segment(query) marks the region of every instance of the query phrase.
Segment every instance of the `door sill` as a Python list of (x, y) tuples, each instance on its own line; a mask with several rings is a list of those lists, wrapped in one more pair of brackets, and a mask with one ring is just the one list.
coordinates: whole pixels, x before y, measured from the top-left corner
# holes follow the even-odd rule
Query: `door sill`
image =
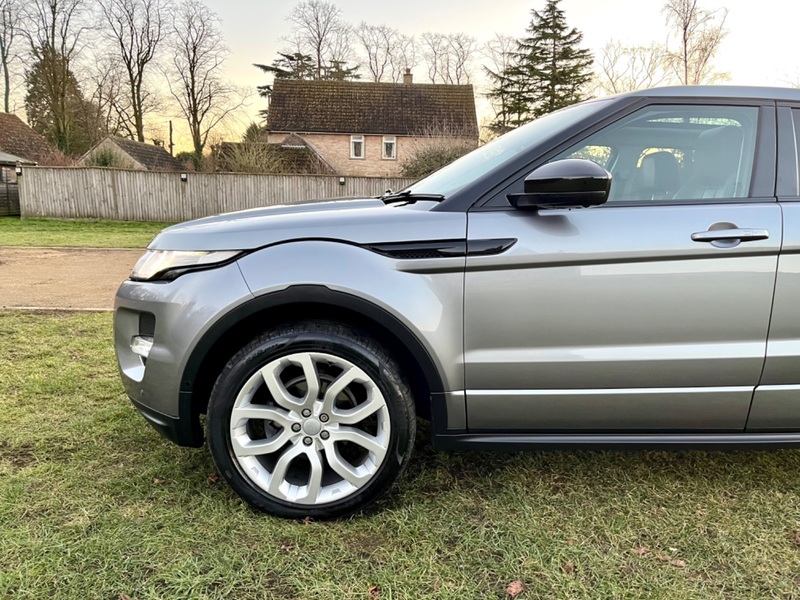
[(716, 450), (741, 449), (774, 449), (800, 447), (800, 432), (780, 433), (742, 433), (664, 434), (660, 433), (640, 434), (510, 434), (506, 433), (486, 434), (471, 433), (454, 435), (438, 434), (433, 436), (433, 444), (436, 449), (449, 450), (496, 450), (505, 451), (555, 449), (646, 449), (687, 450), (697, 449)]

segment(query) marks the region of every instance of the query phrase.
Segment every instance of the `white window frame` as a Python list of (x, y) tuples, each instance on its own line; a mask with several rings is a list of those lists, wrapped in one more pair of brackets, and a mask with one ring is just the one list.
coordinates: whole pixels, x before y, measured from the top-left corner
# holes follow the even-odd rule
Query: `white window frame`
[[(366, 152), (365, 143), (365, 135), (350, 135), (350, 159), (361, 160), (365, 159)], [(354, 151), (355, 149), (355, 143), (361, 142), (361, 155), (356, 155)]]
[[(396, 136), (383, 136), (382, 145), (382, 160), (397, 160), (397, 141)], [(390, 156), (386, 154), (386, 144), (390, 142), (393, 146), (393, 155)]]

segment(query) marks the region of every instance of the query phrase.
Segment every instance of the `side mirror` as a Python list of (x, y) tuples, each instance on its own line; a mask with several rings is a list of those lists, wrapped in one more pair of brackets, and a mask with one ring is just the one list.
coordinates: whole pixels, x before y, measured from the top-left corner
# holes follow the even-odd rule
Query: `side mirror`
[(508, 194), (508, 201), (516, 208), (522, 210), (534, 210), (546, 208), (570, 208), (596, 206), (606, 203), (611, 186), (612, 176), (607, 170), (593, 162), (585, 159), (564, 159), (542, 165), (529, 174), (524, 181), (524, 194)]

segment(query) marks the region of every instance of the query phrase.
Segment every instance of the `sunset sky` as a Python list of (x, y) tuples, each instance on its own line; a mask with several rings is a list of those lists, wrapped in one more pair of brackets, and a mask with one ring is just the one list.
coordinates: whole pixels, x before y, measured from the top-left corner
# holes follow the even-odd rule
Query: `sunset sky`
[[(800, 19), (800, 4), (767, 0), (758, 3), (742, 0), (730, 0), (723, 5), (729, 10), (727, 25), (729, 33), (715, 62), (719, 69), (730, 74), (730, 83), (746, 85), (786, 85), (800, 81), (800, 56), (797, 29)], [(497, 32), (517, 37), (522, 36), (530, 20), (530, 9), (543, 7), (545, 1), (513, 0), (406, 0), (402, 2), (367, 2), (363, 0), (338, 0), (343, 18), (353, 24), (365, 21), (371, 24), (388, 24), (405, 33), (417, 35), (427, 31), (446, 32), (467, 32), (483, 43)], [(285, 43), (280, 39), (289, 33), (290, 25), (285, 18), (296, 3), (258, 0), (205, 0), (222, 18), (224, 35), (231, 52), (228, 62), (228, 75), (237, 84), (251, 88), (266, 81), (264, 76), (251, 65), (256, 62), (271, 63)], [(584, 32), (584, 46), (595, 52), (612, 39), (631, 45), (666, 41), (667, 33), (660, 1), (642, 0), (563, 0), (561, 4), (569, 24)], [(257, 111), (265, 106), (263, 100), (253, 97), (250, 107), (240, 120), (257, 119)], [(701, 0), (701, 7), (715, 9), (724, 6), (711, 0)], [(417, 68), (416, 81), (424, 81), (423, 69)], [(475, 73), (480, 73), (480, 62), (475, 62)]]

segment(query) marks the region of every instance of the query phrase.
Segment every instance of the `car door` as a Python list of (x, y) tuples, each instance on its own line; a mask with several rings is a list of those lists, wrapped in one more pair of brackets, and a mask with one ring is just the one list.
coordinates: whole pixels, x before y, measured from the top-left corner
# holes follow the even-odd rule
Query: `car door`
[(784, 220), (784, 236), (775, 287), (775, 295), (767, 347), (767, 355), (762, 377), (754, 397), (747, 424), (747, 431), (759, 432), (768, 431), (800, 431), (800, 303), (798, 299), (800, 295), (800, 153), (797, 146), (800, 141), (800, 106), (796, 103), (786, 103), (778, 106), (777, 120), (778, 126), (779, 158), (777, 166), (777, 198), (781, 206)]
[(469, 212), (468, 244), (494, 238), (517, 239), (508, 250), (495, 256), (468, 255), (465, 280), (465, 383), (469, 431), (742, 431), (763, 365), (782, 228), (781, 210), (774, 197), (775, 108), (768, 103), (697, 103), (675, 101), (671, 104), (649, 104), (579, 141), (557, 147), (547, 161), (583, 156), (605, 166), (614, 178), (606, 205), (587, 209), (524, 211), (511, 209), (505, 194), (522, 191), (523, 175), (508, 183), (485, 203)]

